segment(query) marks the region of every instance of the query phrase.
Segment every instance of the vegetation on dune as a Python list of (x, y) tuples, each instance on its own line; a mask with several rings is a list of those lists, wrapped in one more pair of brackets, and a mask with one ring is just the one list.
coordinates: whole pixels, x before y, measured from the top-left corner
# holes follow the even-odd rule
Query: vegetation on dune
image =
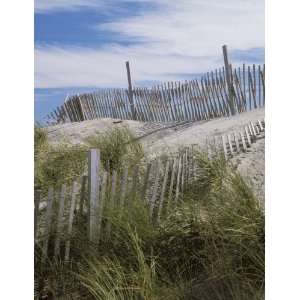
[[(67, 264), (50, 258), (42, 270), (36, 269), (37, 283), (43, 278), (48, 280), (42, 286), (53, 298), (65, 295), (75, 295), (82, 299), (129, 300), (133, 299), (156, 300), (199, 299), (203, 300), (228, 299), (238, 300), (263, 299), (264, 293), (264, 214), (250, 189), (239, 174), (220, 155), (210, 160), (206, 153), (198, 152), (196, 158), (196, 163), (201, 171), (187, 188), (179, 203), (173, 206), (169, 213), (158, 226), (151, 222), (147, 207), (137, 194), (133, 202), (129, 195), (124, 209), (106, 208), (103, 231), (98, 245), (91, 245), (86, 239), (85, 217), (76, 216), (74, 225), (76, 229), (72, 237), (71, 262)], [(109, 134), (89, 139), (90, 147), (100, 148), (102, 157), (109, 158), (116, 169), (121, 169), (124, 159), (135, 161), (142, 152), (138, 145), (127, 148), (125, 152), (122, 145), (132, 137), (126, 133), (114, 130)], [(37, 247), (36, 260), (39, 267), (40, 252)], [(110, 236), (107, 235), (108, 222), (110, 222)]]
[(132, 166), (138, 162), (144, 157), (144, 153), (141, 144), (135, 140), (135, 137), (126, 126), (116, 127), (104, 132), (105, 133), (93, 135), (87, 138), (86, 141), (90, 148), (95, 148), (100, 149), (101, 154), (101, 158), (103, 162), (107, 162), (104, 166), (107, 170), (110, 169), (119, 170), (122, 166), (125, 161), (127, 165)]
[(87, 170), (88, 150), (92, 148), (100, 149), (103, 166), (108, 170), (114, 169), (119, 170), (123, 167), (122, 162), (126, 162), (127, 165), (131, 166), (140, 161), (144, 156), (141, 144), (137, 142), (132, 142), (134, 138), (133, 134), (125, 127), (111, 129), (102, 134), (96, 134), (87, 138), (87, 146), (83, 145), (72, 145), (67, 142), (55, 145), (51, 145), (47, 140), (47, 136), (45, 132), (42, 128), (35, 126), (34, 130), (35, 152), (35, 187), (42, 190), (45, 194), (49, 186), (59, 187), (64, 183), (70, 184), (74, 180), (83, 174)]

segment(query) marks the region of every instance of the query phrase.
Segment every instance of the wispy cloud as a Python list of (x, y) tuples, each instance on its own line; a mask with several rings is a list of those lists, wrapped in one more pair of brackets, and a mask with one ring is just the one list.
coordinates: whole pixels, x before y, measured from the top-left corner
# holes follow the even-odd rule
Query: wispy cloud
[(59, 11), (72, 11), (82, 9), (100, 9), (109, 11), (119, 9), (118, 4), (123, 3), (142, 3), (147, 2), (151, 3), (151, 0), (35, 0), (35, 13), (51, 13)]
[[(264, 49), (264, 5), (262, 0), (210, 0), (187, 0), (183, 1), (167, 0), (152, 0), (151, 4), (156, 6), (155, 12), (151, 10), (145, 10), (134, 16), (128, 16), (118, 21), (95, 25), (95, 34), (117, 34), (124, 39), (134, 42), (124, 46), (119, 45), (103, 44), (99, 47), (91, 49), (87, 48), (69, 47), (45, 45), (36, 47), (35, 56), (35, 86), (41, 88), (76, 86), (126, 86), (126, 76), (124, 62), (130, 59), (133, 78), (135, 82), (146, 82), (150, 80), (165, 80), (178, 79), (178, 74), (197, 74), (219, 66), (222, 61), (221, 44), (227, 44), (230, 50), (239, 51), (246, 57), (248, 50), (254, 48)], [(104, 3), (103, 1), (81, 0), (51, 1), (53, 8), (55, 2), (63, 3), (72, 2), (73, 7), (80, 7), (81, 3), (92, 5)], [(237, 52), (232, 56), (233, 62), (240, 62), (240, 57)], [(109, 3), (115, 5), (126, 0), (116, 0)], [(248, 61), (252, 59), (250, 50), (250, 57)]]

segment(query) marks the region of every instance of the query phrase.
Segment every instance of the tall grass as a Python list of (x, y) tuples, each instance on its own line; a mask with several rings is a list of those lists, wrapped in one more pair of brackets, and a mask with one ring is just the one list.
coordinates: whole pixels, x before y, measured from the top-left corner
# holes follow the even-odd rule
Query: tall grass
[(156, 278), (155, 259), (150, 257), (148, 262), (142, 249), (141, 240), (135, 231), (129, 226), (127, 227), (128, 239), (123, 239), (124, 249), (130, 250), (131, 261), (129, 265), (125, 260), (114, 254), (110, 256), (96, 257), (95, 256), (87, 260), (87, 266), (81, 267), (79, 277), (80, 281), (94, 297), (94, 299), (120, 300), (135, 299), (143, 299), (148, 300), (153, 299), (154, 287)]
[[(52, 287), (52, 295), (67, 293), (68, 288), (60, 286), (57, 282), (57, 278), (70, 283), (81, 299), (94, 299), (123, 300), (135, 299), (156, 300), (169, 299), (238, 300), (263, 299), (264, 293), (264, 214), (252, 192), (243, 179), (223, 157), (216, 155), (211, 161), (206, 153), (199, 152), (196, 157), (196, 163), (201, 170), (194, 181), (188, 186), (181, 200), (159, 224), (155, 225), (151, 222), (147, 206), (137, 195), (133, 201), (129, 195), (124, 209), (114, 208), (105, 212), (102, 232), (98, 246), (92, 245), (85, 239), (86, 233), (82, 228), (86, 221), (84, 216), (76, 220), (76, 232), (72, 238), (71, 262), (67, 264), (53, 264), (53, 258), (49, 258), (48, 268), (41, 276), (48, 278), (48, 285)], [(121, 165), (127, 154), (121, 152), (121, 143), (117, 143), (116, 151), (111, 157), (112, 145), (100, 151), (112, 159), (111, 163)], [(110, 236), (107, 236), (107, 222), (111, 223)], [(101, 137), (98, 147), (103, 146), (103, 141)], [(91, 147), (97, 145), (91, 142)]]
[(131, 166), (140, 161), (144, 156), (144, 154), (141, 143), (137, 142), (134, 136), (126, 126), (121, 127), (116, 127), (106, 131), (101, 134), (95, 134), (85, 139), (90, 148), (95, 148), (100, 149), (102, 159), (105, 163), (104, 166), (107, 171), (114, 169), (115, 170), (119, 170), (123, 165), (125, 161), (127, 165)]
[(83, 174), (87, 169), (88, 150), (92, 148), (96, 148), (100, 150), (101, 154), (101, 160), (104, 167), (107, 171), (116, 170), (121, 170), (124, 166), (125, 161), (127, 166), (132, 166), (139, 162), (145, 156), (140, 142), (134, 141), (134, 136), (127, 127), (116, 128), (109, 130), (102, 134), (96, 134), (87, 138), (87, 145), (73, 145), (66, 142), (54, 145), (48, 143), (46, 132), (41, 128), (36, 125), (34, 129), (35, 145), (35, 186), (45, 192), (49, 186), (59, 186), (64, 183), (70, 183), (75, 179)]

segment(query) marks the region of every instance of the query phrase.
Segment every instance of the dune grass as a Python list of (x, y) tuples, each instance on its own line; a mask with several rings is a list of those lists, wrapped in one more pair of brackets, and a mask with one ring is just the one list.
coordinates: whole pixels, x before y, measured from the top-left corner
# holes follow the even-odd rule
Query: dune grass
[(108, 170), (119, 170), (123, 165), (125, 161), (127, 165), (131, 166), (137, 163), (144, 157), (144, 153), (141, 144), (137, 141), (136, 141), (135, 137), (131, 132), (125, 125), (121, 127), (116, 127), (106, 131), (101, 134), (95, 134), (85, 139), (90, 149), (91, 148), (95, 148), (100, 149), (101, 155), (103, 162), (107, 162), (103, 166)]
[(46, 132), (41, 128), (35, 125), (34, 129), (35, 153), (35, 188), (42, 190), (45, 195), (49, 186), (59, 187), (64, 183), (69, 184), (84, 173), (87, 169), (88, 150), (92, 148), (100, 149), (101, 155), (101, 160), (104, 167), (108, 172), (114, 169), (120, 171), (124, 164), (122, 163), (126, 161), (126, 165), (132, 166), (139, 162), (145, 156), (141, 145), (138, 141), (130, 142), (135, 138), (127, 127), (115, 128), (108, 130), (102, 134), (96, 134), (86, 139), (87, 145), (72, 144), (65, 142), (58, 144), (52, 145), (48, 142)]
[[(264, 214), (251, 190), (242, 178), (222, 156), (216, 155), (213, 159), (209, 159), (207, 153), (197, 152), (196, 163), (201, 171), (187, 188), (178, 205), (172, 206), (170, 212), (160, 223), (155, 225), (150, 221), (149, 210), (138, 194), (133, 201), (128, 195), (124, 209), (113, 208), (106, 211), (103, 224), (103, 229), (98, 246), (91, 244), (87, 241), (86, 228), (86, 216), (75, 216), (73, 233), (71, 239), (71, 260), (67, 263), (63, 262), (63, 247), (62, 258), (54, 258), (50, 255), (45, 266), (40, 270), (40, 250), (36, 244), (36, 276), (37, 290), (54, 298), (71, 299), (136, 300), (164, 300), (191, 299), (212, 300), (241, 300), (264, 299)], [(121, 171), (125, 158), (133, 163), (143, 155), (138, 145), (123, 151), (122, 145), (131, 137), (127, 133), (114, 131), (111, 135), (99, 136), (89, 139), (89, 147), (99, 147), (104, 158), (111, 159), (111, 164)], [(107, 225), (110, 221), (110, 236), (107, 235)], [(71, 155), (63, 159), (75, 160)], [(53, 239), (50, 239), (50, 247), (53, 248)], [(67, 237), (63, 237), (62, 246), (64, 244)]]

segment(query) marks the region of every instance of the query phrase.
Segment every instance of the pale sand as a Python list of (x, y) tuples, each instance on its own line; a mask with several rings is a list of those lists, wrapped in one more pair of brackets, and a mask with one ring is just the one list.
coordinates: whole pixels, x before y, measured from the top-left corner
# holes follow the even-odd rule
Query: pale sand
[[(85, 138), (96, 133), (102, 133), (113, 127), (127, 126), (135, 135), (140, 137), (140, 141), (148, 158), (152, 158), (165, 153), (176, 152), (178, 148), (195, 144), (202, 146), (206, 145), (207, 136), (219, 135), (242, 131), (243, 127), (251, 121), (255, 121), (264, 119), (264, 109), (258, 109), (228, 118), (221, 118), (203, 122), (195, 122), (167, 129), (160, 129), (160, 125), (127, 120), (120, 123), (114, 124), (116, 120), (108, 118), (104, 119), (99, 119), (77, 123), (71, 123), (47, 127), (46, 130), (48, 134), (49, 141), (54, 144), (64, 141), (71, 143), (85, 143)], [(232, 161), (254, 190), (255, 194), (262, 200), (264, 199), (264, 137), (258, 139), (246, 153), (242, 153), (234, 157)], [(150, 133), (158, 129), (158, 132)]]

